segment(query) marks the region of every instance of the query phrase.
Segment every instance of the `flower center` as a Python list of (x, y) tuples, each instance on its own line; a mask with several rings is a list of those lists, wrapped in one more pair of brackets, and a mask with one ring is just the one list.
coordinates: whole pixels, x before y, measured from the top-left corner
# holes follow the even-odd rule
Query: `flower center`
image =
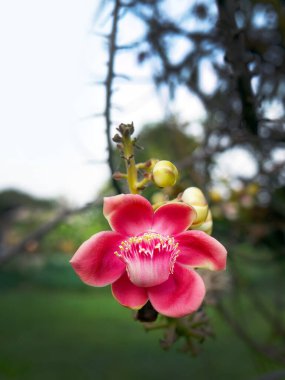
[(157, 285), (167, 280), (170, 273), (173, 273), (175, 261), (179, 253), (178, 245), (173, 237), (164, 236), (154, 232), (149, 232), (142, 235), (128, 238), (130, 239), (122, 241), (119, 247), (119, 251), (115, 251), (115, 255), (123, 261), (126, 265), (129, 278), (136, 285), (142, 287), (148, 287)]

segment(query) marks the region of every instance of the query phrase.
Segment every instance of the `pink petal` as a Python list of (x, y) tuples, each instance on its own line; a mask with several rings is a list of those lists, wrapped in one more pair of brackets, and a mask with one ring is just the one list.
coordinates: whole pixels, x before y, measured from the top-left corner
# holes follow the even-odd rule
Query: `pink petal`
[(178, 235), (175, 238), (179, 245), (178, 248), (180, 251), (176, 262), (193, 267), (207, 268), (211, 270), (223, 270), (226, 266), (226, 262), (227, 252), (224, 246), (212, 237), (201, 231), (191, 230)]
[(152, 224), (153, 214), (153, 210), (151, 204), (143, 197), (139, 195), (129, 194), (123, 194), (115, 196), (104, 198), (104, 203), (103, 212), (112, 229), (124, 235), (133, 236), (138, 235), (150, 229)]
[(172, 236), (182, 232), (188, 229), (196, 217), (196, 213), (194, 209), (188, 205), (181, 203), (175, 202), (177, 203), (170, 203), (163, 205), (156, 210), (154, 214), (154, 219), (152, 229), (154, 231), (166, 235)]
[(194, 271), (188, 268), (176, 264), (173, 275), (171, 275), (167, 281), (159, 285), (148, 289), (148, 293), (150, 301), (155, 309), (160, 313), (167, 316), (176, 318), (185, 316), (195, 311), (200, 307), (205, 295), (205, 286), (201, 277)]
[(139, 309), (147, 302), (148, 298), (146, 290), (143, 288), (138, 287), (131, 282), (128, 277), (127, 273), (125, 273), (116, 282), (112, 284), (112, 292), (114, 297), (118, 302), (124, 306), (134, 309)]
[(124, 237), (116, 232), (109, 231), (107, 232), (101, 232), (93, 236), (82, 244), (72, 258), (70, 262), (73, 268), (83, 282), (93, 286), (104, 286), (114, 282), (122, 275), (126, 268), (125, 264), (114, 254)]

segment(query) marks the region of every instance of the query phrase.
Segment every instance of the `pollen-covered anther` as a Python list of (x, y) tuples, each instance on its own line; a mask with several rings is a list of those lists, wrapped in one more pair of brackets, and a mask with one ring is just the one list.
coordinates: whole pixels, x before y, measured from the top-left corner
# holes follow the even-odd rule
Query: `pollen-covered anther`
[(126, 265), (127, 272), (130, 279), (135, 285), (142, 287), (151, 287), (162, 283), (167, 280), (170, 274), (173, 273), (176, 259), (179, 253), (178, 244), (173, 237), (165, 236), (152, 232), (147, 232), (142, 235), (133, 237), (121, 242), (119, 246), (119, 251), (115, 251), (115, 255), (123, 261)]

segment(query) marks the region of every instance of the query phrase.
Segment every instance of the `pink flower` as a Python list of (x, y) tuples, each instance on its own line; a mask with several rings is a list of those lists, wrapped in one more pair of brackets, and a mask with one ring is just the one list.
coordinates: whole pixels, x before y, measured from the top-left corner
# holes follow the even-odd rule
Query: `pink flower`
[(112, 283), (112, 293), (116, 300), (124, 306), (134, 309), (140, 309), (149, 299), (153, 306), (159, 313), (171, 317), (181, 317), (196, 311), (201, 304), (205, 295), (205, 287), (202, 279), (193, 268), (202, 267), (214, 270), (220, 270), (225, 269), (226, 261), (226, 250), (217, 240), (200, 231), (187, 231), (195, 217), (195, 210), (183, 203), (169, 203), (160, 207), (154, 212), (150, 203), (140, 195), (123, 194), (104, 199), (104, 215), (107, 219), (113, 231), (106, 231), (98, 233), (82, 244), (70, 261), (75, 271), (84, 282), (93, 286), (104, 286)]

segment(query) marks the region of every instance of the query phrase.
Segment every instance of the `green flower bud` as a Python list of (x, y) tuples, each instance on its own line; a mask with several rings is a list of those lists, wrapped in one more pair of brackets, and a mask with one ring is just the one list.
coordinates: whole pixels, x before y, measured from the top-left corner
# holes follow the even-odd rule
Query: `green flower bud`
[(208, 212), (208, 205), (204, 195), (200, 189), (196, 187), (189, 187), (183, 192), (182, 199), (183, 202), (193, 207), (196, 211), (197, 215), (195, 220), (194, 221), (193, 226), (197, 226), (201, 224), (206, 220)]
[(213, 202), (217, 203), (222, 201), (222, 199), (223, 199), (221, 194), (219, 190), (214, 188), (210, 190), (209, 193), (210, 198), (212, 201)]
[(162, 160), (163, 161), (158, 161), (155, 165), (152, 172), (153, 178), (154, 183), (159, 187), (163, 188), (168, 186), (172, 186), (176, 183), (178, 176), (178, 171), (176, 167), (170, 161)]
[(212, 234), (213, 226), (212, 214), (210, 210), (209, 208), (208, 213), (206, 220), (201, 224), (196, 226), (194, 225), (191, 226), (190, 229), (203, 231), (209, 235), (211, 235)]

